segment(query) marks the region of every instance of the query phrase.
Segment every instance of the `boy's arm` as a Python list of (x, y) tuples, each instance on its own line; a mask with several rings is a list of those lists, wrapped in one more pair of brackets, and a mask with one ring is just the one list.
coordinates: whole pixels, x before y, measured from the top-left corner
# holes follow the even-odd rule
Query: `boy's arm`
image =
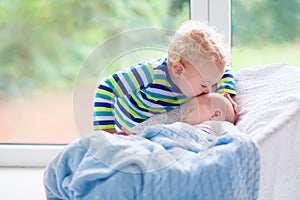
[(134, 66), (129, 69), (114, 74), (105, 79), (98, 87), (94, 101), (94, 130), (104, 130), (111, 133), (116, 133), (114, 110), (115, 98), (121, 98), (126, 95), (133, 93), (135, 91), (139, 90), (151, 82), (153, 78), (153, 71), (151, 66), (147, 66), (143, 64), (139, 64)]
[(114, 132), (115, 130), (115, 125), (113, 112), (114, 108), (114, 100), (115, 96), (116, 96), (114, 91), (109, 84), (109, 78), (108, 78), (98, 86), (95, 97), (94, 102), (94, 130), (105, 130), (109, 132)]
[(224, 74), (221, 79), (217, 82), (216, 91), (216, 92), (221, 93), (227, 93), (231, 95), (236, 95), (235, 84), (234, 76), (233, 71), (231, 67), (232, 66), (227, 65), (225, 68), (225, 70)]

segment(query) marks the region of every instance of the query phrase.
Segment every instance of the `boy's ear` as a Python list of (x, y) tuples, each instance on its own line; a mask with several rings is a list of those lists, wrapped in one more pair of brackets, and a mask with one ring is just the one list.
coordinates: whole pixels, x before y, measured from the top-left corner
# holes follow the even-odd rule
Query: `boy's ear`
[(179, 62), (175, 62), (177, 63), (173, 63), (172, 67), (172, 71), (173, 75), (177, 77), (181, 76), (184, 70), (184, 66)]

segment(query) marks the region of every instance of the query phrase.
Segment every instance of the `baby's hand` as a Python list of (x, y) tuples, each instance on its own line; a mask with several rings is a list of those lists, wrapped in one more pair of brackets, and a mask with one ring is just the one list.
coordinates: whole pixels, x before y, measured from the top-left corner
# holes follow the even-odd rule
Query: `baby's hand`
[(133, 134), (131, 132), (124, 128), (122, 128), (122, 131), (117, 132), (117, 131), (112, 134), (115, 134), (127, 136)]
[(122, 132), (115, 132), (114, 134), (128, 136), (129, 135), (131, 135), (125, 132), (121, 131)]
[(131, 132), (124, 128), (122, 128), (122, 131), (118, 131), (114, 129), (107, 129), (103, 131), (105, 131), (112, 134), (123, 135), (127, 136), (133, 134)]
[(107, 132), (109, 133), (114, 134), (117, 132), (115, 129), (114, 129), (104, 129), (106, 130), (102, 130)]

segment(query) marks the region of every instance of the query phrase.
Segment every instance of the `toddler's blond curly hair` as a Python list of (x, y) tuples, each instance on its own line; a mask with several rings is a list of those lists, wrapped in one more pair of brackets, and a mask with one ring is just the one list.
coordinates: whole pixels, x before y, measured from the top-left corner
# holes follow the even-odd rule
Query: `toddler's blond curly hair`
[(214, 62), (218, 68), (224, 68), (227, 63), (229, 59), (229, 51), (224, 43), (224, 39), (223, 35), (219, 34), (214, 28), (201, 21), (190, 20), (183, 23), (177, 30), (173, 36), (169, 37), (169, 41), (168, 58), (169, 62), (173, 63), (175, 62), (179, 62), (183, 59), (187, 61), (192, 61), (200, 57), (203, 59), (207, 59)]

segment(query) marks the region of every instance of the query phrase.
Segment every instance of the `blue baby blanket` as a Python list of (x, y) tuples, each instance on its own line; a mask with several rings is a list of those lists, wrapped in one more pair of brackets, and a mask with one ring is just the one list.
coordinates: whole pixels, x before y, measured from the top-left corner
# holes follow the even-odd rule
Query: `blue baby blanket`
[(256, 200), (258, 195), (260, 172), (259, 151), (257, 145), (246, 135), (230, 128), (229, 123), (217, 130), (207, 125), (197, 127), (179, 122), (169, 125), (162, 125), (150, 126), (140, 135), (133, 135), (127, 136), (110, 134), (104, 131), (94, 132), (85, 136), (70, 144), (51, 161), (45, 171), (44, 182), (47, 199), (82, 199), (122, 199), (137, 200), (148, 199), (158, 200), (163, 199), (188, 199), (219, 200), (223, 199), (234, 200)]

